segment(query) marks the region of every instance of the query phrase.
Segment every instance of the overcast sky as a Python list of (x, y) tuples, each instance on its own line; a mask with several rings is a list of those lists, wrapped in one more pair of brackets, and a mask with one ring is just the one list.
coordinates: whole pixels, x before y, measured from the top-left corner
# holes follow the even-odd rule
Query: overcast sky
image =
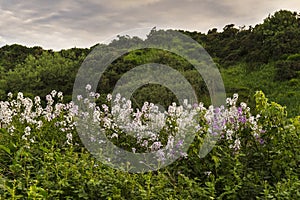
[(238, 27), (244, 25), (248, 26), (257, 24), (262, 22), (269, 14), (281, 9), (285, 9), (300, 12), (300, 0), (0, 0), (0, 46), (15, 43), (30, 46), (40, 46), (46, 49), (52, 49), (57, 50), (75, 47), (89, 47), (106, 39), (122, 32), (138, 28), (155, 27), (160, 27), (205, 32), (215, 27), (221, 31), (225, 25), (233, 23)]

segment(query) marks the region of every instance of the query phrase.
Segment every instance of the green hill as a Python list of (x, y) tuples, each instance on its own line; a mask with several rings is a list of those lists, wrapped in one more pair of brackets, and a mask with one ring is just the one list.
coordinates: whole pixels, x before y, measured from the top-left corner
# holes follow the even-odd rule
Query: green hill
[[(253, 105), (252, 97), (256, 90), (261, 90), (272, 100), (286, 106), (290, 116), (299, 115), (300, 105), (300, 49), (300, 19), (298, 13), (282, 10), (267, 17), (262, 23), (252, 27), (237, 27), (233, 24), (226, 25), (221, 32), (214, 28), (205, 33), (178, 30), (189, 36), (201, 44), (211, 56), (220, 69), (228, 96), (238, 92), (242, 100)], [(74, 48), (57, 52), (50, 50), (44, 50), (40, 47), (30, 48), (16, 44), (0, 48), (0, 98), (5, 100), (7, 92), (14, 92), (22, 91), (29, 96), (44, 96), (54, 89), (61, 91), (66, 95), (66, 101), (71, 99), (72, 89), (77, 71), (84, 59), (93, 48), (85, 49)], [(195, 89), (199, 99), (207, 105), (210, 103), (207, 89), (202, 79), (187, 61), (169, 52), (153, 49), (145, 49), (131, 52), (117, 59), (108, 69), (101, 80), (98, 87), (101, 93), (111, 93), (115, 84), (124, 73), (136, 66), (147, 63), (159, 63), (168, 65), (181, 72)], [(134, 95), (136, 106), (141, 102), (148, 100), (165, 105), (177, 100), (166, 87), (150, 84), (137, 90)], [(138, 43), (141, 39), (122, 36), (118, 39)]]

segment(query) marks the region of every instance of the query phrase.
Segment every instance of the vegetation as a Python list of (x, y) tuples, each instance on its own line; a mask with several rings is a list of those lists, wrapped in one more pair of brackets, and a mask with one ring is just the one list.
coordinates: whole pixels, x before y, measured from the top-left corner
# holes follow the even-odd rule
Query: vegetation
[[(180, 31), (200, 43), (209, 53), (220, 68), (228, 95), (238, 92), (243, 100), (253, 105), (253, 96), (256, 90), (261, 90), (268, 95), (270, 99), (286, 106), (290, 116), (295, 116), (299, 114), (299, 76), (300, 67), (299, 63), (300, 31), (300, 20), (299, 13), (282, 10), (266, 18), (262, 24), (247, 28), (243, 27), (237, 28), (232, 24), (225, 26), (221, 33), (215, 29), (209, 30), (207, 34), (196, 32)], [(37, 47), (29, 48), (18, 45), (7, 46), (0, 48), (0, 98), (5, 99), (8, 92), (15, 93), (21, 91), (30, 96), (44, 96), (54, 89), (64, 92), (66, 100), (70, 100), (73, 84), (77, 71), (84, 59), (93, 48), (87, 49), (80, 49), (76, 48), (55, 52)], [(144, 49), (131, 52), (117, 59), (106, 72), (105, 76), (100, 84), (99, 89), (106, 94), (111, 92), (116, 82), (122, 74), (136, 66), (150, 62), (166, 64), (180, 71), (191, 83), (195, 89), (200, 100), (209, 105), (208, 93), (205, 85), (201, 78), (189, 63), (177, 56), (168, 52), (151, 49)], [(148, 85), (136, 92), (136, 101), (141, 104), (145, 99), (149, 99), (156, 103), (162, 93), (166, 93), (165, 106), (174, 100), (174, 96), (166, 92), (166, 88)], [(122, 36), (118, 39), (128, 42), (139, 43), (141, 39)]]
[[(137, 119), (139, 126), (149, 122), (151, 118), (148, 112), (150, 104), (143, 104), (148, 101), (162, 105), (168, 110), (166, 124), (159, 134), (144, 145), (138, 139), (124, 133), (116, 126), (106, 125), (112, 110), (108, 96), (113, 90), (114, 86), (124, 73), (137, 66), (148, 63), (158, 63), (167, 65), (179, 71), (191, 84), (195, 89), (198, 99), (204, 103), (193, 107), (196, 114), (192, 117), (198, 123), (196, 135), (186, 154), (182, 154), (174, 163), (157, 171), (136, 174), (111, 168), (95, 159), (84, 146), (75, 128), (75, 119), (80, 116), (74, 110), (74, 104), (70, 103), (75, 77), (80, 66), (86, 57), (96, 46), (84, 50), (76, 48), (55, 52), (37, 47), (29, 48), (19, 45), (5, 45), (0, 50), (0, 199), (299, 199), (300, 150), (300, 91), (300, 18), (299, 13), (281, 10), (266, 18), (262, 24), (247, 28), (243, 27), (237, 28), (232, 24), (226, 25), (221, 33), (216, 29), (209, 30), (207, 34), (196, 32), (180, 31), (200, 43), (208, 52), (216, 63), (221, 73), (227, 94), (229, 104), (219, 108), (212, 108), (206, 84), (189, 62), (175, 54), (166, 51), (148, 48), (132, 51), (115, 60), (105, 72), (97, 87), (98, 96), (94, 94), (98, 108), (93, 107), (93, 115), (97, 115), (107, 137), (117, 146), (132, 152), (147, 152), (156, 151), (168, 145), (173, 136), (181, 133), (175, 128), (180, 126), (177, 120), (186, 110), (173, 105), (177, 100), (170, 90), (162, 86), (149, 84), (138, 89), (132, 97), (130, 106), (126, 104), (125, 108), (138, 108), (141, 113), (129, 117), (143, 116)], [(217, 134), (222, 138), (206, 157), (200, 158), (198, 153), (206, 135), (215, 133), (210, 128), (215, 126), (212, 113), (218, 114)], [(126, 44), (143, 42), (140, 38), (122, 36), (112, 42), (112, 46), (123, 40)], [(159, 32), (153, 28), (147, 39)], [(190, 47), (181, 51), (192, 51), (194, 47)], [(239, 103), (235, 94), (239, 93)]]
[[(253, 199), (257, 198), (272, 199), (298, 199), (300, 194), (298, 189), (300, 185), (299, 178), (300, 154), (299, 150), (300, 138), (300, 118), (288, 119), (285, 109), (280, 105), (273, 102), (269, 102), (262, 92), (257, 92), (255, 96), (256, 105), (255, 109), (256, 115), (252, 115), (248, 106), (244, 103), (237, 103), (237, 94), (231, 99), (227, 99), (228, 106), (217, 108), (210, 107), (206, 108), (201, 104), (194, 106), (196, 124), (198, 128), (194, 140), (186, 153), (181, 151), (179, 140), (174, 140), (174, 134), (185, 140), (180, 130), (184, 124), (177, 123), (186, 117), (186, 112), (189, 106), (183, 108), (172, 105), (168, 112), (164, 128), (154, 137), (135, 141), (127, 134), (118, 129), (117, 124), (111, 125), (106, 125), (111, 112), (105, 104), (93, 108), (91, 118), (98, 116), (99, 122), (106, 131), (106, 135), (116, 145), (132, 152), (158, 152), (162, 148), (161, 144), (167, 148), (167, 152), (173, 152), (179, 149), (179, 159), (170, 165), (157, 171), (142, 173), (128, 173), (133, 166), (128, 163), (119, 163), (129, 167), (122, 170), (116, 170), (96, 160), (83, 145), (75, 128), (75, 119), (81, 115), (73, 104), (61, 104), (63, 97), (61, 92), (52, 91), (47, 97), (47, 104), (44, 108), (39, 97), (33, 99), (25, 98), (21, 92), (15, 98), (9, 93), (9, 100), (0, 104), (2, 118), (1, 122), (0, 153), (1, 160), (0, 177), (0, 197), (6, 199), (160, 199)], [(219, 134), (221, 138), (211, 152), (205, 158), (200, 158), (198, 153), (207, 134)], [(145, 104), (140, 114), (132, 114), (135, 118), (134, 123), (140, 120), (144, 122), (151, 120), (151, 104)], [(123, 107), (121, 101), (119, 107), (124, 108), (120, 112), (127, 112), (131, 107)], [(169, 155), (164, 153), (164, 157), (157, 157), (162, 161)], [(89, 99), (83, 101), (90, 107)], [(221, 126), (216, 129), (211, 129), (217, 124)], [(186, 124), (193, 124), (189, 118)], [(95, 98), (100, 98), (99, 94), (95, 94)], [(211, 120), (217, 116), (217, 121)], [(123, 159), (116, 154), (117, 159)], [(96, 137), (95, 144), (99, 144)]]

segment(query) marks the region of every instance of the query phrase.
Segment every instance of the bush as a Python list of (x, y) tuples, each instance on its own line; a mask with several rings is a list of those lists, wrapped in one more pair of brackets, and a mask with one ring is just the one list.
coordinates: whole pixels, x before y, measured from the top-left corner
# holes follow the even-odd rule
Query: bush
[[(189, 109), (173, 105), (169, 107), (166, 126), (160, 131), (159, 137), (148, 141), (148, 145), (142, 146), (138, 139), (134, 140), (116, 127), (102, 124), (114, 144), (131, 151), (134, 146), (137, 152), (155, 152), (162, 147), (153, 148), (153, 143), (160, 142), (164, 145), (171, 144), (172, 135), (181, 134), (177, 130), (183, 125), (178, 123), (182, 116), (189, 117), (193, 113), (194, 118), (188, 122), (196, 121), (197, 132), (186, 154), (182, 154), (174, 163), (156, 171), (140, 173), (131, 173), (111, 168), (96, 160), (84, 147), (75, 128), (76, 108), (72, 102), (68, 104), (61, 104), (62, 94), (54, 91), (46, 97), (47, 104), (43, 107), (40, 103), (40, 97), (26, 98), (20, 92), (15, 99), (11, 93), (8, 101), (0, 102), (0, 128), (0, 197), (4, 199), (258, 199), (298, 199), (300, 194), (298, 189), (300, 185), (299, 177), (300, 171), (300, 116), (292, 119), (287, 118), (285, 108), (274, 102), (269, 102), (263, 93), (258, 91), (255, 95), (256, 107), (252, 110), (243, 102), (239, 103), (237, 94), (232, 98), (227, 99), (227, 106), (216, 108), (212, 107), (206, 108), (201, 104), (193, 107), (196, 113), (185, 111)], [(209, 154), (203, 158), (198, 154), (208, 134), (218, 134), (221, 138)], [(153, 104), (145, 104), (139, 119), (142, 125), (151, 119), (151, 109), (155, 109)], [(98, 110), (101, 119), (109, 116), (111, 107), (102, 105)], [(121, 106), (121, 113), (131, 108)], [(124, 105), (128, 105), (128, 101), (124, 101)], [(118, 137), (111, 137), (115, 133)], [(251, 115), (255, 111), (256, 115)]]

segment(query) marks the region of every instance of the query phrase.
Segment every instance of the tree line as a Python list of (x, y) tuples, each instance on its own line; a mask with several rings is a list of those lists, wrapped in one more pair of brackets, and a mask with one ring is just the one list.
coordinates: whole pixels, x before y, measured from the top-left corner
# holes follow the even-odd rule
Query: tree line
[[(299, 99), (300, 73), (300, 13), (284, 10), (280, 10), (264, 19), (263, 23), (247, 27), (243, 26), (238, 28), (233, 24), (227, 24), (221, 32), (214, 28), (205, 33), (179, 30), (180, 32), (189, 36), (201, 44), (217, 64), (221, 72), (228, 95), (239, 91), (242, 100), (251, 103), (251, 99), (256, 89), (262, 89), (269, 96), (280, 103), (287, 105), (293, 115), (299, 115), (300, 105), (296, 100)], [(89, 48), (75, 48), (59, 51), (45, 50), (40, 47), (28, 47), (15, 44), (3, 46), (0, 50), (0, 99), (5, 99), (8, 92), (23, 92), (28, 96), (38, 95), (43, 97), (54, 89), (64, 92), (66, 102), (71, 99), (73, 85), (78, 69), (86, 57), (98, 44)], [(98, 88), (101, 93), (110, 93), (122, 75), (136, 66), (148, 63), (156, 63), (165, 64), (181, 72), (195, 89), (199, 99), (208, 104), (210, 103), (208, 91), (203, 80), (189, 62), (182, 58), (169, 52), (155, 49), (143, 49), (130, 52), (114, 61), (100, 80)], [(163, 105), (168, 105), (176, 99), (167, 88), (150, 84), (139, 89), (134, 95), (136, 106), (141, 102), (149, 99), (155, 103)], [(118, 40), (113, 41), (112, 45), (119, 42), (138, 43), (143, 41), (136, 37), (120, 36)], [(146, 40), (158, 31), (153, 29)], [(256, 74), (262, 78), (258, 80)]]

